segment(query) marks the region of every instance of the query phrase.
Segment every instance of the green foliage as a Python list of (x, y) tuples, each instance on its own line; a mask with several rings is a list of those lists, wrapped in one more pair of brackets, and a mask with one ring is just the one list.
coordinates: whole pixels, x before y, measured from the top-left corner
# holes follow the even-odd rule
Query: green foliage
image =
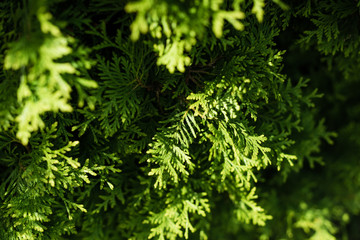
[[(207, 41), (208, 35), (207, 30), (210, 25), (215, 36), (218, 38), (222, 37), (225, 21), (231, 24), (234, 29), (239, 30), (243, 30), (245, 25), (241, 22), (245, 17), (245, 9), (250, 3), (243, 0), (238, 0), (232, 1), (230, 8), (224, 7), (230, 4), (223, 0), (211, 1), (206, 0), (186, 1), (172, 1), (164, 0), (160, 1), (150, 0), (141, 0), (143, 1), (130, 2), (125, 6), (125, 10), (130, 13), (137, 13), (135, 20), (131, 23), (131, 40), (138, 40), (141, 32), (144, 34), (149, 32), (155, 40), (153, 47), (155, 51), (159, 54), (157, 61), (158, 65), (165, 65), (172, 74), (176, 69), (181, 72), (185, 72), (185, 66), (191, 65), (192, 59), (186, 54), (195, 46), (198, 41)], [(254, 0), (251, 12), (256, 15), (258, 20), (262, 21), (264, 13), (263, 9), (265, 5), (265, 0)], [(273, 1), (284, 7), (287, 7), (279, 1)]]
[[(17, 137), (21, 140), (22, 144), (27, 145), (31, 133), (46, 126), (40, 117), (40, 115), (48, 111), (60, 111), (67, 112), (73, 110), (69, 103), (71, 87), (62, 76), (65, 74), (81, 74), (70, 62), (59, 62), (60, 59), (72, 52), (72, 48), (67, 45), (73, 41), (71, 38), (63, 36), (59, 28), (51, 23), (51, 14), (47, 12), (45, 7), (35, 1), (29, 2), (30, 9), (23, 9), (26, 24), (24, 36), (10, 45), (4, 60), (4, 69), (16, 70), (20, 72), (20, 81), (17, 93), (17, 100), (20, 105), (21, 111), (15, 119), (18, 125)], [(79, 83), (89, 87), (96, 87), (97, 84), (88, 80), (79, 79)], [(90, 62), (83, 62), (84, 65), (90, 66)], [(37, 21), (32, 21), (33, 15), (36, 16)]]
[(0, 2), (0, 180), (0, 239), (264, 239), (356, 239), (357, 216), (360, 210), (360, 182), (358, 162), (360, 145), (357, 135), (360, 131), (358, 122), (360, 110), (358, 94), (359, 58), (358, 28), (352, 22), (358, 22), (359, 4), (355, 1), (295, 1), (289, 2), (257, 0), (177, 0), (126, 1), (104, 0), (78, 1), (25, 0)]
[[(71, 197), (67, 197), (67, 192), (72, 193), (84, 184), (90, 182), (89, 175), (97, 175), (92, 169), (88, 168), (88, 161), (82, 167), (77, 158), (68, 155), (79, 143), (70, 141), (64, 146), (57, 149), (53, 147), (56, 143), (56, 131), (57, 126), (56, 121), (51, 127), (31, 138), (30, 144), (37, 147), (33, 149), (22, 146), (20, 142), (10, 133), (1, 136), (2, 163), (10, 166), (9, 170), (12, 170), (9, 176), (1, 185), (2, 196), (1, 215), (1, 221), (3, 228), (0, 233), (2, 238), (7, 239), (33, 239), (45, 237), (50, 238), (56, 238), (60, 235), (67, 232), (74, 232), (74, 225), (69, 222), (76, 211), (87, 212), (83, 205), (77, 203)], [(55, 221), (58, 225), (57, 229), (46, 223)]]

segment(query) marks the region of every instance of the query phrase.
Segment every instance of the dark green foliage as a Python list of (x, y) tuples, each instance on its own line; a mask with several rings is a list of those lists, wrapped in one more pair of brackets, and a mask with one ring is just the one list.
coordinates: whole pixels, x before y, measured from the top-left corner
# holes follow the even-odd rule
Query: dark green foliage
[(322, 1), (208, 0), (147, 0), (135, 1), (101, 0), (79, 1), (24, 0), (0, 2), (0, 165), (0, 239), (323, 239), (356, 239), (360, 199), (359, 154), (360, 112), (359, 97), (356, 90), (359, 86), (359, 25), (360, 1)]

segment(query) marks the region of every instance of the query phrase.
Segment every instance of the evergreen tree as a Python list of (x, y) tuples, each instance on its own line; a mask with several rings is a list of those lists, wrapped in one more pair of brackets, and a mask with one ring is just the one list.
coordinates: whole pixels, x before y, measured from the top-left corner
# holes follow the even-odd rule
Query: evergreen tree
[(349, 0), (307, 1), (253, 0), (98, 0), (75, 1), (63, 0), (9, 1), (0, 2), (0, 166), (0, 239), (252, 239), (356, 239), (360, 237), (356, 230), (360, 207), (359, 126), (360, 104), (356, 89), (359, 85), (360, 53), (359, 39), (360, 1)]

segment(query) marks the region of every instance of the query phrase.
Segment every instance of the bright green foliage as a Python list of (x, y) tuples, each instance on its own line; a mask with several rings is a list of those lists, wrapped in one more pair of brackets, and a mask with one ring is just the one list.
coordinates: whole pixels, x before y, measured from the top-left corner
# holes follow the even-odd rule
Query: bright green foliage
[[(137, 13), (135, 20), (131, 23), (131, 40), (139, 40), (140, 33), (144, 34), (150, 32), (151, 36), (156, 40), (153, 46), (155, 50), (159, 55), (157, 62), (160, 65), (165, 65), (172, 74), (176, 69), (181, 72), (185, 72), (185, 66), (189, 66), (193, 61), (187, 54), (198, 41), (206, 41), (209, 36), (208, 27), (210, 27), (217, 38), (222, 37), (225, 21), (230, 23), (236, 30), (244, 30), (244, 24), (240, 21), (245, 18), (244, 8), (250, 3), (243, 0), (236, 0), (229, 3), (223, 0), (217, 0), (213, 1), (207, 0), (183, 1), (173, 1), (163, 0), (159, 1), (151, 0), (141, 0), (143, 1), (130, 2), (125, 6), (125, 10), (130, 13), (135, 12)], [(258, 20), (262, 21), (264, 13), (263, 9), (265, 5), (265, 0), (254, 0), (251, 12), (256, 15)], [(231, 5), (230, 9), (225, 8), (226, 5)], [(279, 3), (279, 5), (286, 6), (283, 4)]]
[[(64, 74), (81, 74), (70, 62), (60, 62), (56, 61), (71, 53), (72, 49), (67, 45), (74, 40), (63, 36), (59, 28), (51, 23), (52, 16), (40, 2), (34, 1), (30, 1), (26, 7), (22, 10), (25, 17), (24, 21), (26, 24), (23, 36), (15, 42), (11, 43), (4, 59), (4, 69), (18, 70), (20, 73), (20, 83), (17, 92), (17, 100), (22, 111), (16, 116), (15, 120), (18, 124), (17, 137), (21, 140), (22, 144), (27, 145), (32, 131), (33, 132), (46, 126), (40, 117), (44, 112), (51, 111), (55, 112), (60, 111), (67, 112), (73, 110), (69, 103), (70, 98), (71, 86), (67, 83), (63, 77)], [(97, 83), (79, 79), (79, 83), (89, 87), (96, 87)], [(33, 15), (37, 17), (37, 21), (32, 21)], [(82, 63), (90, 67), (90, 62)]]
[(79, 1), (24, 0), (0, 2), (0, 166), (0, 239), (205, 239), (356, 239), (356, 217), (360, 212), (359, 141), (356, 134), (360, 132), (359, 118), (360, 108), (356, 90), (359, 85), (359, 28), (349, 23), (359, 21), (359, 3), (355, 1), (327, 1), (203, 0), (143, 0), (137, 1), (101, 0)]
[[(10, 134), (2, 135), (1, 139), (2, 155), (2, 161), (7, 163), (10, 166), (17, 166), (14, 171), (10, 172), (10, 175), (1, 185), (3, 193), (2, 197), (1, 216), (1, 221), (3, 228), (0, 236), (5, 239), (36, 239), (44, 235), (50, 237), (55, 237), (66, 232), (73, 232), (74, 227), (69, 220), (71, 221), (73, 212), (78, 210), (86, 212), (84, 206), (75, 202), (70, 198), (66, 197), (65, 191), (70, 193), (74, 193), (74, 191), (85, 183), (90, 183), (89, 175), (97, 175), (94, 171), (87, 167), (88, 161), (85, 165), (81, 166), (77, 159), (67, 155), (80, 143), (70, 141), (64, 146), (58, 149), (54, 149), (57, 126), (56, 121), (52, 126), (36, 136), (32, 137), (31, 142), (32, 146), (38, 146), (33, 149), (21, 146), (21, 142), (19, 142)], [(54, 226), (47, 226), (46, 222), (56, 221), (60, 227), (56, 229)], [(16, 147), (12, 146), (12, 142), (17, 143)], [(65, 211), (59, 211), (64, 208)]]

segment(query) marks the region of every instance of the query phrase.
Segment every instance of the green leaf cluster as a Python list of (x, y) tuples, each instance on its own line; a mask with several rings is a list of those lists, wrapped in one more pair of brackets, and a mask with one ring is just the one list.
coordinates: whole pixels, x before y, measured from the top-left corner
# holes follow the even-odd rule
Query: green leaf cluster
[(322, 2), (315, 0), (285, 2), (258, 0), (149, 0), (129, 1), (101, 0), (79, 1), (23, 0), (0, 3), (0, 220), (0, 239), (256, 239), (357, 239), (353, 231), (360, 208), (358, 156), (360, 143), (355, 134), (360, 133), (358, 96), (354, 90), (359, 86), (358, 29), (350, 23), (358, 20), (359, 4), (351, 0)]

